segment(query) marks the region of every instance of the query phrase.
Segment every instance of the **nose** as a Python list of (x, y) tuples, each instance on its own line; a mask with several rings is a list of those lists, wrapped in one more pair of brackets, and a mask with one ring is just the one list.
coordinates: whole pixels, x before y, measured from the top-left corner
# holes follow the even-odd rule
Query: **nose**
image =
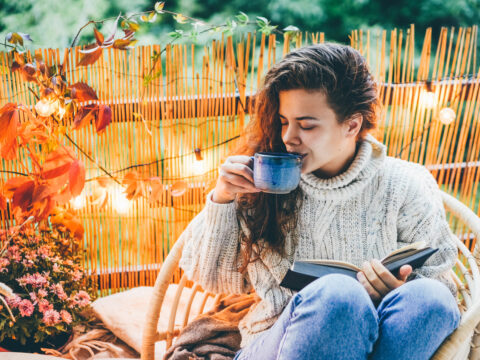
[(295, 145), (299, 145), (301, 142), (298, 131), (297, 126), (288, 124), (289, 125), (284, 126), (282, 130), (282, 139), (285, 145), (290, 145), (288, 144)]

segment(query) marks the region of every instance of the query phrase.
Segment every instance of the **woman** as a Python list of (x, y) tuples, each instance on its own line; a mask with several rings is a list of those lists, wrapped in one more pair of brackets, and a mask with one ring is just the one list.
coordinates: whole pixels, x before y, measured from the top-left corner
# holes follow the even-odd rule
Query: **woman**
[[(257, 96), (255, 117), (248, 126), (248, 140), (237, 156), (230, 156), (221, 167), (216, 187), (208, 196), (206, 206), (185, 230), (186, 244), (180, 264), (190, 278), (211, 292), (242, 293), (254, 289), (262, 300), (241, 320), (242, 349), (235, 355), (237, 359), (428, 359), (447, 336), (458, 326), (460, 315), (454, 297), (455, 289), (444, 275), (454, 264), (456, 253), (435, 180), (424, 167), (386, 156), (386, 148), (367, 133), (375, 127), (378, 98), (375, 84), (363, 57), (351, 47), (333, 44), (321, 44), (302, 48), (289, 54), (267, 73), (263, 87)], [(284, 196), (261, 193), (254, 186), (249, 156), (261, 151), (300, 153), (303, 158), (301, 182), (296, 190)], [(320, 278), (296, 294), (278, 285), (294, 260), (313, 258), (344, 260), (362, 267), (356, 280), (340, 275), (331, 275)], [(440, 250), (414, 273), (409, 265), (402, 266), (397, 279), (378, 260), (397, 248), (416, 241), (423, 241)]]

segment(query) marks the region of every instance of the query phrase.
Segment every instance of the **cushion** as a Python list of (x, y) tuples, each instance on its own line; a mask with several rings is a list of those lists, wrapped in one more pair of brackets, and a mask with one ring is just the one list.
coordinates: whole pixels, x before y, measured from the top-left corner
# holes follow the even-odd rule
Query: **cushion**
[[(127, 344), (140, 353), (141, 349), (143, 329), (146, 315), (153, 292), (153, 287), (140, 287), (108, 296), (98, 299), (92, 303), (92, 309), (110, 331)], [(178, 284), (170, 284), (165, 295), (160, 314), (158, 326), (158, 331), (163, 332), (167, 330), (169, 318)], [(184, 288), (182, 292), (177, 310), (177, 315), (175, 321), (175, 326), (182, 326), (183, 322), (183, 318), (192, 289), (190, 288)], [(199, 313), (203, 293), (197, 293), (193, 302), (189, 316), (189, 321), (196, 317)], [(166, 341), (156, 342), (155, 353), (155, 358), (161, 358), (166, 350)], [(214, 298), (209, 296), (203, 312), (210, 310), (214, 304)]]

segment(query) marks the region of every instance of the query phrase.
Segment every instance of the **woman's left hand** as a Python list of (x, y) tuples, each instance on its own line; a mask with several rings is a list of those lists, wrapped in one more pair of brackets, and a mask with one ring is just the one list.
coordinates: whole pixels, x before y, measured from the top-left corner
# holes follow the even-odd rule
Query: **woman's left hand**
[(369, 262), (365, 262), (362, 267), (362, 271), (357, 273), (357, 278), (361, 284), (365, 287), (372, 300), (376, 303), (380, 302), (389, 292), (397, 288), (405, 283), (407, 278), (412, 273), (412, 267), (409, 265), (405, 265), (400, 268), (398, 278), (396, 278), (378, 259), (374, 259)]

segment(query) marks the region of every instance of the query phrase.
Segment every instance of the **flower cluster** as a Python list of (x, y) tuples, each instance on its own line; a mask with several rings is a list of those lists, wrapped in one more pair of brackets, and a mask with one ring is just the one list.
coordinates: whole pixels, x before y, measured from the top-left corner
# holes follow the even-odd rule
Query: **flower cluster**
[(70, 333), (73, 326), (83, 320), (80, 314), (91, 302), (91, 284), (81, 267), (81, 254), (79, 241), (61, 226), (55, 225), (44, 225), (39, 228), (31, 226), (18, 227), (5, 231), (0, 231), (0, 283), (4, 283), (13, 290), (13, 295), (5, 300), (12, 312), (14, 321), (6, 306), (0, 306), (0, 343), (7, 340), (15, 340), (23, 344), (41, 343), (57, 335)]

